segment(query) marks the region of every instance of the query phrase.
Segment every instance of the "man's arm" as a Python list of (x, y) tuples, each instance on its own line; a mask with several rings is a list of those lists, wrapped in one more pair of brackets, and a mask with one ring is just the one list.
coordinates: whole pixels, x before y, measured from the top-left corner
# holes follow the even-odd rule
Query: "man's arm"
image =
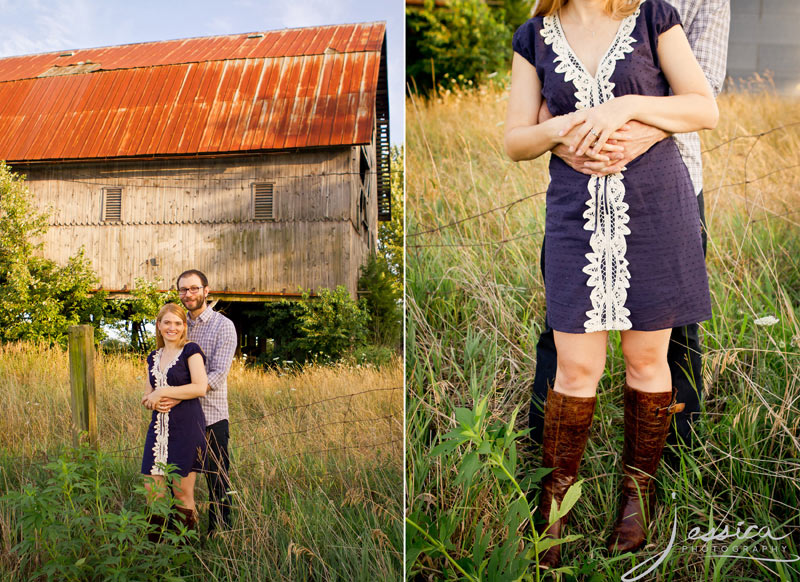
[(730, 21), (730, 0), (703, 0), (700, 4), (697, 13), (686, 31), (687, 38), (694, 54), (710, 85), (715, 97), (720, 93), (725, 79)]
[[(558, 144), (550, 151), (576, 171), (589, 175), (596, 173), (604, 173), (599, 171), (607, 167), (616, 167), (624, 156), (623, 147), (618, 140), (607, 140), (603, 153), (608, 156), (609, 160), (600, 160), (587, 154), (577, 155), (574, 148), (565, 143)], [(540, 105), (538, 121), (540, 123), (553, 117), (544, 99)], [(573, 128), (564, 138), (569, 138), (577, 129)], [(638, 122), (630, 122), (621, 129), (626, 130), (630, 123)]]
[[(730, 18), (730, 0), (703, 0), (699, 5), (695, 17), (686, 29), (686, 35), (693, 52), (715, 96), (721, 91), (725, 78)], [(625, 136), (624, 141), (608, 141), (624, 145), (624, 154), (613, 153), (609, 156), (614, 163), (610, 164), (583, 156), (576, 156), (565, 147), (560, 145), (551, 150), (574, 169), (585, 174), (607, 175), (621, 171), (626, 165), (647, 151), (656, 143), (671, 135), (657, 128), (631, 120), (619, 133)], [(544, 105), (540, 114), (545, 111), (549, 114)]]
[(209, 389), (214, 390), (218, 389), (225, 381), (229, 372), (236, 349), (237, 339), (235, 328), (232, 322), (226, 319), (220, 333), (216, 339), (215, 347), (212, 354), (207, 354), (207, 370)]

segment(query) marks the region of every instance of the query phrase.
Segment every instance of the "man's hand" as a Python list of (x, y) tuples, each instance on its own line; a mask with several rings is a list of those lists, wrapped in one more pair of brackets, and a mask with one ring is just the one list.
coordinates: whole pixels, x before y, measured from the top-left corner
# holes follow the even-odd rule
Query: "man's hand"
[[(606, 142), (604, 151), (610, 159), (606, 160), (591, 156), (591, 149), (586, 154), (579, 156), (567, 144), (560, 144), (552, 150), (553, 154), (558, 156), (573, 169), (587, 175), (608, 175), (622, 171), (629, 163), (644, 153), (656, 143), (670, 135), (662, 130), (631, 119), (614, 134), (621, 139), (610, 139)], [(539, 112), (539, 123), (553, 117), (544, 101)]]
[(631, 120), (616, 133), (624, 135), (624, 141), (610, 140), (606, 143), (613, 142), (624, 146), (623, 155), (610, 165), (601, 161), (592, 160), (584, 161), (582, 165), (592, 173), (600, 175), (606, 175), (619, 172), (629, 163), (647, 151), (655, 144), (671, 135), (658, 128), (637, 121)]
[[(592, 162), (600, 167), (616, 166), (617, 161), (623, 158), (623, 146), (619, 140), (607, 140), (602, 151), (597, 154), (590, 150), (580, 156), (574, 153), (581, 140), (577, 139), (578, 127), (573, 127), (564, 137), (566, 143), (561, 143), (552, 149), (552, 153), (560, 158), (573, 169), (584, 174), (590, 175), (599, 173), (585, 164)], [(553, 117), (544, 100), (539, 110), (538, 122), (541, 123)], [(619, 134), (614, 136), (622, 138)]]
[(176, 405), (180, 403), (181, 400), (169, 397), (162, 397), (159, 401), (157, 410), (160, 412), (167, 412)]
[(157, 404), (161, 397), (158, 390), (153, 390), (144, 394), (142, 400), (142, 405), (149, 410), (156, 410)]
[(159, 395), (158, 391), (154, 390), (145, 394), (142, 399), (142, 405), (149, 410), (154, 410), (158, 412), (167, 412), (176, 405), (181, 402), (181, 400)]

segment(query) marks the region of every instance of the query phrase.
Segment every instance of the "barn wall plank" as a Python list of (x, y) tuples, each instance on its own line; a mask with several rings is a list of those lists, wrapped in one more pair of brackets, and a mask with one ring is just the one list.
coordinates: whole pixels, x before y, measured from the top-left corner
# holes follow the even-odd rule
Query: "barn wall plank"
[[(344, 285), (355, 295), (359, 266), (366, 257), (370, 246), (357, 221), (358, 197), (362, 188), (358, 171), (358, 148), (343, 147), (337, 149), (215, 159), (126, 161), (33, 166), (20, 170), (28, 175), (28, 184), (40, 209), (52, 208), (49, 229), (44, 238), (44, 254), (62, 264), (82, 246), (106, 290), (131, 289), (137, 277), (154, 280), (160, 277), (168, 288), (177, 274), (189, 267), (205, 270), (217, 288), (237, 292), (277, 293)], [(251, 219), (252, 182), (273, 182), (276, 221), (256, 222)], [(105, 224), (101, 219), (102, 187), (118, 186), (123, 188), (122, 222)], [(372, 198), (376, 189), (370, 185), (369, 216), (370, 232), (377, 228), (377, 206)]]

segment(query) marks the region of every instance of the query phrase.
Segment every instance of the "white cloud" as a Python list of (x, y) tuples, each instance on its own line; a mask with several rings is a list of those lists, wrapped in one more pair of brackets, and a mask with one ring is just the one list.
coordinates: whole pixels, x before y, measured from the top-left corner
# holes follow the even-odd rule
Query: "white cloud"
[(90, 0), (33, 0), (24, 4), (20, 3), (12, 4), (7, 2), (2, 5), (3, 21), (0, 25), (0, 56), (5, 56), (43, 52), (69, 48), (77, 48), (83, 46), (81, 40), (91, 36), (96, 26), (95, 13), (100, 4), (93, 8)]
[(282, 5), (283, 10), (278, 12), (278, 20), (283, 21), (283, 26), (289, 28), (330, 24), (336, 24), (353, 21), (352, 15), (348, 9), (350, 0), (305, 0), (301, 2), (287, 2)]

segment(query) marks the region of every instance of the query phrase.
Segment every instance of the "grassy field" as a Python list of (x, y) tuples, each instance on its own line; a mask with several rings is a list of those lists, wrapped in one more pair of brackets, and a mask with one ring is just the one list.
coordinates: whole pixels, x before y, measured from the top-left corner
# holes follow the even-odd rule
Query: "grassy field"
[[(268, 373), (252, 370), (236, 360), (229, 376), (232, 468), (232, 483), (235, 490), (234, 531), (192, 547), (192, 559), (179, 572), (185, 580), (398, 580), (402, 575), (402, 422), (402, 374), (399, 360), (387, 368), (309, 365), (301, 370)], [(68, 364), (66, 353), (60, 349), (24, 344), (0, 346), (0, 471), (0, 493), (21, 490), (27, 484), (41, 483), (50, 472), (42, 466), (71, 445)], [(145, 501), (135, 490), (140, 483), (141, 449), (150, 414), (138, 404), (145, 382), (145, 363), (138, 358), (99, 354), (97, 362), (97, 409), (100, 449), (106, 452), (106, 484), (116, 492), (112, 510), (138, 509)], [(18, 515), (0, 508), (0, 572), (3, 580), (30, 580), (29, 566), (14, 550)], [(200, 478), (196, 493), (202, 521), (207, 509), (206, 481)]]
[[(514, 483), (534, 474), (540, 459), (513, 430), (524, 431), (535, 364), (535, 345), (543, 322), (544, 292), (539, 266), (549, 159), (514, 164), (503, 153), (502, 140), (507, 94), (502, 88), (483, 88), (468, 92), (448, 91), (430, 100), (411, 99), (408, 109), (407, 146), (407, 391), (408, 578), (416, 580), (478, 580), (537, 579), (537, 573), (513, 561), (531, 557), (526, 512)], [(679, 465), (659, 469), (659, 501), (650, 542), (637, 557), (611, 558), (604, 547), (616, 514), (622, 440), (622, 388), (624, 369), (617, 336), (612, 338), (590, 439), (581, 469), (582, 494), (573, 511), (569, 533), (583, 536), (563, 547), (564, 562), (576, 570), (567, 580), (619, 580), (632, 566), (665, 551), (676, 515), (676, 545), (646, 581), (800, 580), (800, 562), (780, 563), (800, 553), (800, 208), (800, 109), (797, 102), (776, 97), (767, 86), (754, 84), (745, 92), (720, 96), (721, 121), (715, 131), (703, 133), (706, 214), (709, 232), (708, 262), (714, 317), (701, 325), (704, 345), (704, 415), (696, 427), (699, 436), (695, 450), (681, 452)], [(769, 527), (779, 542), (734, 539), (749, 526)], [(695, 527), (704, 533), (728, 525), (730, 536), (724, 541), (685, 540)], [(489, 441), (482, 450), (477, 444), (443, 445), (466, 425), (473, 426), (473, 443)]]

